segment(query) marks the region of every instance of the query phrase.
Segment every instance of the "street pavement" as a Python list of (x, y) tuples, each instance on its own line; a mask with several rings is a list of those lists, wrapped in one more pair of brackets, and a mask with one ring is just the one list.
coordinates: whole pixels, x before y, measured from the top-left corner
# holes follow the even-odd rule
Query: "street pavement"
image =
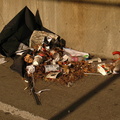
[(51, 82), (45, 82), (44, 80), (38, 81), (36, 83), (36, 91), (42, 90), (45, 89), (49, 89), (49, 90), (41, 93), (39, 97), (40, 101), (41, 101), (41, 105), (37, 105), (32, 95), (31, 95), (29, 90), (24, 90), (25, 86), (24, 82), (21, 77), (18, 73), (10, 69), (10, 65), (11, 67), (13, 60), (10, 58), (6, 58), (7, 62), (3, 64), (0, 65), (0, 120), (46, 120), (44, 119), (53, 120), (120, 120), (120, 76), (118, 75), (110, 75), (106, 76), (98, 75), (91, 75), (85, 76), (77, 81), (70, 87)]

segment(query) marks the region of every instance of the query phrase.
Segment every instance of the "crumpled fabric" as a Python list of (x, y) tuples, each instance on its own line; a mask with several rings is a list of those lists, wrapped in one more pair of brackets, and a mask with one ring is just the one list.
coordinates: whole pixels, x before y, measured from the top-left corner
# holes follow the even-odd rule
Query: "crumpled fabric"
[(36, 22), (36, 18), (34, 15), (29, 9), (27, 6), (26, 6), (4, 27), (0, 34), (0, 53), (4, 55), (5, 56), (9, 56), (9, 57), (13, 55), (18, 48), (20, 44), (20, 43), (24, 43), (25, 45), (29, 46), (29, 39), (32, 33), (35, 29), (41, 30), (42, 24), (38, 24), (41, 23), (39, 19), (38, 21), (38, 18)]

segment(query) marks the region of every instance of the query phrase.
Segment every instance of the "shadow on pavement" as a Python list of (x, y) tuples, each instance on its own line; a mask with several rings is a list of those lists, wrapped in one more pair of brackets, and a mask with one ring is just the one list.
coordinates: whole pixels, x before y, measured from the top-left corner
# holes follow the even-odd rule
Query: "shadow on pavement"
[(109, 85), (113, 82), (118, 78), (120, 77), (120, 74), (116, 74), (118, 75), (114, 75), (110, 78), (105, 80), (106, 81), (102, 83), (93, 89), (85, 95), (80, 98), (72, 104), (62, 111), (56, 115), (49, 119), (52, 120), (58, 120), (64, 118), (69, 115), (69, 114), (73, 112), (79, 107), (93, 97), (95, 96), (93, 95), (95, 95), (103, 89)]

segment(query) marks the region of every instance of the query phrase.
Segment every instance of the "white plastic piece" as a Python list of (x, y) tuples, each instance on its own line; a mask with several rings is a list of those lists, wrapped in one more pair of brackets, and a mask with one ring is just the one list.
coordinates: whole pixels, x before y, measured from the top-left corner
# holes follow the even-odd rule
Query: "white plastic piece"
[(89, 58), (89, 54), (84, 52), (82, 52), (68, 48), (63, 48), (64, 51), (68, 53), (72, 56), (83, 56), (81, 57)]
[(107, 67), (105, 63), (101, 63), (103, 64), (98, 64), (97, 71), (98, 69), (98, 73), (99, 72), (103, 75), (107, 75), (111, 73), (111, 71), (109, 67)]
[(41, 56), (37, 55), (34, 57), (33, 65), (36, 66), (37, 66), (43, 61)]
[(31, 65), (28, 65), (27, 67), (26, 65), (27, 73), (30, 74), (35, 72), (35, 66)]

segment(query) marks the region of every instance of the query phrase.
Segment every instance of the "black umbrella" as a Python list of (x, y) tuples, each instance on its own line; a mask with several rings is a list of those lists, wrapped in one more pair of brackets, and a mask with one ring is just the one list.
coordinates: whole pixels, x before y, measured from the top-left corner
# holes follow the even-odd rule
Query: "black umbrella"
[(33, 31), (37, 29), (37, 30), (41, 30), (42, 26), (42, 23), (38, 15), (37, 16), (33, 16), (35, 15), (30, 11), (28, 7), (26, 6), (5, 26), (0, 34), (0, 53), (6, 56), (12, 56), (18, 48), (18, 47), (21, 42), (25, 44), (25, 45), (29, 45), (29, 39)]

